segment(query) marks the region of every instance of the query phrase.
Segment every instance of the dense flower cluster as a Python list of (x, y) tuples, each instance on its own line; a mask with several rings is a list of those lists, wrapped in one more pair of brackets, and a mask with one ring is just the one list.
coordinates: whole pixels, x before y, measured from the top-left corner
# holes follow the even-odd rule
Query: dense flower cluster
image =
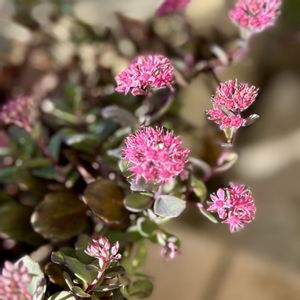
[(165, 0), (158, 9), (156, 13), (156, 15), (161, 16), (169, 13), (182, 12), (188, 4), (189, 4), (190, 0)]
[(30, 97), (19, 97), (9, 101), (0, 108), (0, 120), (5, 124), (13, 124), (19, 127), (23, 128), (29, 132), (32, 130), (32, 126), (34, 122), (34, 116), (35, 112), (34, 107), (34, 100)]
[(28, 290), (28, 287), (31, 281), (31, 277), (27, 269), (22, 261), (16, 264), (6, 261), (4, 267), (0, 276), (0, 300), (18, 300), (33, 299)]
[(182, 146), (182, 139), (169, 130), (165, 132), (163, 128), (141, 127), (136, 133), (131, 135), (126, 138), (123, 150), (123, 155), (129, 166), (129, 170), (132, 172), (136, 182), (139, 182), (140, 179), (144, 179), (148, 183), (154, 183), (159, 184), (168, 182), (172, 179), (181, 174), (187, 161), (189, 153), (188, 149)]
[(242, 28), (244, 28), (252, 32), (259, 32), (273, 25), (280, 13), (281, 0), (239, 0), (236, 4), (234, 8), (229, 12), (229, 16), (232, 21)]
[(168, 88), (173, 89), (171, 85), (174, 79), (174, 68), (171, 63), (169, 59), (162, 55), (156, 54), (158, 55), (149, 55), (139, 56), (133, 60), (127, 68), (118, 75), (117, 75), (115, 79), (117, 84), (116, 91), (122, 93), (128, 94), (129, 92), (136, 96), (150, 93), (152, 89), (157, 88), (170, 87)]
[(211, 194), (210, 197), (212, 201), (207, 204), (209, 204), (208, 211), (217, 213), (220, 219), (225, 223), (229, 225), (230, 232), (235, 232), (243, 228), (244, 228), (245, 224), (250, 223), (254, 218), (256, 212), (256, 208), (252, 194), (250, 190), (243, 185), (233, 184), (235, 183), (230, 183), (229, 187), (218, 190), (216, 194)]
[(242, 118), (241, 112), (245, 110), (254, 102), (256, 98), (258, 93), (258, 89), (254, 86), (252, 86), (247, 83), (240, 83), (236, 80), (229, 80), (220, 84), (217, 90), (215, 95), (212, 97), (213, 109), (207, 111), (208, 119), (215, 121), (219, 125), (222, 130), (226, 128), (232, 128), (236, 130), (242, 126), (246, 126), (246, 119)]
[(90, 243), (88, 244), (86, 249), (85, 252), (89, 255), (97, 259), (98, 259), (99, 263), (100, 269), (105, 269), (109, 262), (120, 260), (122, 256), (119, 252), (118, 254), (119, 248), (119, 242), (114, 243), (112, 246), (107, 238), (102, 236), (103, 237), (101, 237), (97, 239), (92, 239)]

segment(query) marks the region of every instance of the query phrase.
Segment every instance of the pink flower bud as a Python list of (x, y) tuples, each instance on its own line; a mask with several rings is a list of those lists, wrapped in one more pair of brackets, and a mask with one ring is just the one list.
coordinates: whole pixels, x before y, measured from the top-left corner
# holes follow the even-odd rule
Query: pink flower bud
[(35, 104), (32, 98), (28, 97), (19, 97), (9, 101), (0, 108), (0, 120), (5, 124), (13, 124), (24, 129), (29, 132), (32, 130), (32, 126), (34, 122), (35, 118)]
[(2, 274), (0, 276), (0, 299), (11, 300), (18, 300), (33, 299), (28, 290), (28, 286), (32, 279), (27, 269), (22, 261), (21, 261), (16, 264), (6, 261), (2, 270)]
[(97, 239), (92, 239), (90, 243), (88, 244), (86, 249), (85, 252), (89, 255), (99, 260), (99, 265), (101, 269), (105, 268), (109, 262), (120, 260), (122, 256), (118, 253), (119, 249), (119, 242), (117, 242), (111, 246), (110, 242), (107, 238), (102, 236), (103, 237), (101, 237)]

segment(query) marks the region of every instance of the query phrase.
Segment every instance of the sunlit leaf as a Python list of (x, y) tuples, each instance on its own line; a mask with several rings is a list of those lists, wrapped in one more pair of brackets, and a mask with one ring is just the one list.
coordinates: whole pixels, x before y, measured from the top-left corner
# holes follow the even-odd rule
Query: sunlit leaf
[(117, 185), (113, 181), (100, 179), (88, 185), (84, 193), (84, 199), (87, 204), (96, 216), (100, 218), (108, 224), (113, 225), (123, 225), (127, 222), (128, 214), (124, 206), (123, 201), (123, 196), (121, 191)]
[(150, 208), (153, 202), (152, 197), (137, 193), (132, 194), (128, 195), (127, 195), (124, 200), (124, 204), (127, 209), (132, 212), (139, 212), (148, 208)]
[(79, 200), (77, 196), (69, 192), (58, 192), (56, 193), (51, 193), (46, 195), (44, 199), (36, 208), (31, 218), (31, 222), (35, 231), (41, 234), (44, 238), (56, 240), (65, 240), (80, 233), (85, 226), (86, 220), (86, 206)]
[(162, 217), (168, 217), (172, 218), (177, 217), (182, 213), (186, 206), (186, 202), (179, 198), (173, 196), (167, 195), (162, 195), (155, 201), (154, 206), (154, 213)]

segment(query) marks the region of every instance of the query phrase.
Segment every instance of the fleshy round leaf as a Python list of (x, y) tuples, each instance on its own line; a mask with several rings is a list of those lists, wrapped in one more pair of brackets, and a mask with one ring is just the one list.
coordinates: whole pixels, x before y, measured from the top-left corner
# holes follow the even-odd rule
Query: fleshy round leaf
[(63, 276), (63, 269), (58, 265), (51, 262), (45, 266), (45, 272), (51, 282), (61, 287), (65, 288), (66, 286)]
[(44, 238), (56, 240), (66, 240), (80, 233), (84, 229), (86, 221), (86, 207), (74, 194), (67, 192), (59, 192), (47, 194), (42, 202), (37, 207), (31, 218), (31, 222), (35, 231), (41, 234)]
[(147, 279), (143, 279), (135, 281), (134, 282), (125, 287), (124, 291), (125, 297), (135, 297), (144, 298), (149, 297), (152, 293), (153, 289), (153, 285), (151, 281)]
[(221, 157), (220, 161), (218, 161), (218, 166), (214, 169), (215, 173), (219, 173), (224, 172), (228, 170), (235, 164), (238, 159), (238, 154), (235, 152), (228, 152), (224, 154)]
[(193, 177), (191, 182), (192, 184), (193, 190), (197, 197), (199, 197), (201, 201), (202, 202), (206, 200), (207, 193), (207, 189), (205, 183), (203, 181)]
[(128, 217), (128, 213), (125, 208), (123, 202), (123, 196), (121, 191), (115, 183), (109, 180), (100, 179), (88, 185), (84, 193), (84, 200), (96, 216), (100, 218), (105, 222), (110, 225), (114, 225), (119, 226), (126, 224)]
[(218, 221), (211, 213), (204, 209), (205, 208), (200, 207), (199, 209), (202, 215), (206, 217), (207, 219), (216, 224), (218, 223)]
[(121, 288), (122, 286), (122, 284), (112, 284), (110, 285), (102, 285), (93, 289), (93, 291), (98, 292), (106, 292)]
[(133, 193), (135, 194), (131, 194), (125, 197), (124, 202), (125, 207), (130, 211), (133, 212), (139, 212), (146, 209), (151, 207), (153, 200), (152, 202), (152, 197), (144, 195), (137, 193)]
[(86, 285), (87, 283), (91, 283), (93, 279), (96, 275), (93, 271), (87, 269), (86, 265), (79, 261), (77, 258), (65, 255), (62, 251), (52, 252), (51, 258), (52, 262), (62, 265), (66, 267), (78, 278)]
[(168, 217), (172, 218), (177, 217), (182, 213), (186, 206), (186, 202), (179, 198), (173, 196), (167, 195), (162, 195), (155, 201), (154, 206), (154, 213), (162, 217)]
[(77, 296), (81, 298), (90, 298), (91, 296), (91, 295), (87, 293), (82, 289), (78, 286), (73, 286), (71, 291)]
[(49, 297), (48, 300), (76, 300), (76, 299), (71, 292), (63, 291), (61, 292), (59, 292)]
[(0, 207), (0, 220), (1, 218), (0, 227), (0, 232), (8, 236), (9, 238), (28, 243), (34, 245), (39, 245), (44, 241), (39, 235), (34, 232), (30, 223), (30, 219), (32, 212), (32, 208), (17, 203), (12, 201), (13, 202), (7, 202), (3, 203)]

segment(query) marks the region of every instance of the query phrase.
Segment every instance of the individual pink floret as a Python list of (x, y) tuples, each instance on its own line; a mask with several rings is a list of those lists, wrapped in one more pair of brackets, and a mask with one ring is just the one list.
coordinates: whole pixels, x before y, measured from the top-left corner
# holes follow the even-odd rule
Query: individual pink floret
[(233, 9), (230, 10), (229, 15), (230, 19), (236, 24), (242, 28), (246, 29), (253, 33), (262, 31), (268, 27), (273, 26), (278, 17), (280, 13), (281, 4), (281, 0), (239, 0), (236, 4)]
[(152, 90), (156, 88), (161, 88), (168, 87), (172, 90), (173, 89), (172, 84), (174, 80), (174, 68), (171, 63), (169, 59), (162, 55), (156, 54), (158, 55), (147, 55), (139, 56), (133, 60), (127, 68), (118, 75), (115, 78), (117, 85), (115, 89), (117, 92), (126, 94), (130, 93), (135, 96), (138, 95), (150, 94)]
[(217, 212), (219, 217), (223, 220), (222, 222), (229, 225), (230, 232), (235, 232), (243, 228), (244, 228), (245, 224), (252, 222), (254, 218), (256, 211), (256, 207), (251, 191), (243, 185), (239, 185), (234, 183), (230, 183), (229, 187), (217, 190), (217, 195), (212, 194), (210, 197), (213, 202), (208, 202), (208, 211)]
[(31, 300), (32, 298), (28, 290), (28, 287), (32, 279), (27, 269), (22, 261), (21, 261), (16, 264), (6, 261), (2, 270), (2, 274), (0, 276), (0, 299), (11, 300), (23, 300), (27, 299)]
[(119, 242), (114, 243), (112, 246), (107, 238), (102, 236), (96, 239), (92, 239), (90, 243), (88, 244), (86, 249), (85, 252), (89, 255), (97, 259), (98, 259), (99, 263), (100, 269), (105, 269), (110, 262), (120, 260), (122, 256), (119, 252), (118, 254), (119, 248)]
[(211, 212), (217, 212), (218, 215), (220, 219), (224, 219), (227, 215), (227, 210), (232, 207), (231, 206), (230, 202), (226, 194), (225, 190), (220, 188), (217, 192), (216, 194), (211, 194), (210, 197), (213, 202), (212, 202), (207, 210)]
[(156, 13), (157, 16), (161, 16), (170, 13), (179, 13), (183, 12), (187, 5), (189, 4), (190, 0), (165, 0), (157, 10)]
[(246, 125), (246, 120), (242, 118), (240, 114), (234, 115), (227, 115), (220, 109), (216, 108), (216, 109), (209, 110), (207, 111), (208, 119), (214, 121), (221, 127), (219, 128), (223, 130), (226, 128), (232, 128), (236, 130), (241, 127)]
[(142, 178), (146, 183), (162, 184), (166, 183), (181, 174), (187, 161), (189, 153), (188, 149), (182, 146), (182, 140), (179, 136), (175, 136), (173, 132), (164, 130), (163, 128), (141, 127), (136, 133), (129, 136), (125, 139), (123, 150), (123, 157), (128, 162), (130, 171), (132, 172), (135, 182), (139, 182)]

